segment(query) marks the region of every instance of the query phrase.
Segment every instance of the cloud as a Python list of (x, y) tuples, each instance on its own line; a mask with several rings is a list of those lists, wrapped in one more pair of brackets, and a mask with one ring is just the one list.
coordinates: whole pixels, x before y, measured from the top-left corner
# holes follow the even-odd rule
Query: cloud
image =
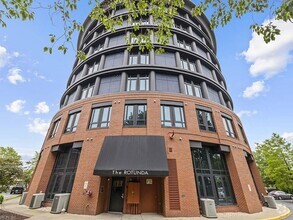
[(8, 105), (6, 105), (6, 109), (11, 112), (16, 113), (20, 113), (21, 111), (24, 107), (24, 104), (27, 102), (24, 100), (16, 100), (14, 101)]
[(34, 72), (34, 74), (37, 78), (50, 82), (54, 81), (50, 79), (48, 79), (43, 75), (39, 74), (38, 72)]
[(40, 102), (36, 105), (34, 113), (35, 112), (37, 114), (42, 114), (42, 113), (44, 114), (49, 112), (50, 110), (49, 106), (45, 103), (47, 102)]
[(276, 40), (271, 42), (267, 44), (263, 41), (263, 38), (255, 33), (252, 34), (252, 38), (249, 43), (249, 46), (247, 50), (242, 52), (242, 54), (245, 58), (248, 63), (251, 63), (250, 69), (250, 74), (255, 77), (262, 75), (267, 79), (285, 70), (288, 65), (293, 62), (293, 56), (291, 55), (293, 50), (293, 23), (277, 20), (267, 20), (262, 24), (267, 24), (271, 21), (281, 30), (281, 35), (276, 36)]
[(18, 57), (20, 56), (20, 53), (16, 51), (12, 53), (13, 56), (17, 58)]
[(17, 85), (18, 82), (26, 82), (26, 81), (22, 76), (21, 74), (22, 70), (18, 68), (12, 68), (7, 72), (9, 72), (8, 75), (8, 79), (10, 82), (11, 83)]
[(237, 117), (241, 118), (243, 116), (248, 116), (249, 117), (258, 113), (258, 111), (256, 110), (250, 111), (252, 110), (242, 110), (236, 114), (239, 116)]
[(293, 132), (286, 132), (281, 135), (281, 136), (286, 139), (286, 141), (293, 143)]
[(268, 90), (265, 86), (265, 82), (263, 81), (255, 81), (257, 82), (253, 82), (252, 85), (246, 88), (243, 93), (243, 97), (246, 98), (252, 98), (257, 97), (262, 93)]
[(32, 122), (27, 125), (28, 128), (30, 132), (41, 134), (41, 135), (45, 136), (49, 127), (50, 123), (43, 120), (39, 118), (34, 118)]
[(9, 55), (6, 48), (1, 46), (0, 47), (0, 68), (4, 67), (8, 62), (9, 58)]

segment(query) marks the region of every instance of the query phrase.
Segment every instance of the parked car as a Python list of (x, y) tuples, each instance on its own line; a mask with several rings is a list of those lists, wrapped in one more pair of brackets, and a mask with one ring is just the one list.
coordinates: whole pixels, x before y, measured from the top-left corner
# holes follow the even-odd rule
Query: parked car
[(24, 187), (19, 186), (15, 186), (14, 188), (13, 186), (10, 192), (10, 194), (22, 194), (24, 190)]
[(282, 200), (289, 199), (293, 199), (293, 195), (288, 193), (286, 193), (282, 191), (270, 191), (272, 192), (268, 193), (269, 196), (273, 196), (275, 199)]

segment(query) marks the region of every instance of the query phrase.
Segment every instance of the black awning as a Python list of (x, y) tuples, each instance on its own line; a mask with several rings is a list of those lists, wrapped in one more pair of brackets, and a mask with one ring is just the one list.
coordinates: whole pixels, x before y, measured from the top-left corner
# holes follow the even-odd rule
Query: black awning
[(164, 137), (160, 136), (106, 136), (95, 167), (94, 171), (94, 175), (105, 176), (168, 176), (168, 168), (166, 152), (164, 141)]

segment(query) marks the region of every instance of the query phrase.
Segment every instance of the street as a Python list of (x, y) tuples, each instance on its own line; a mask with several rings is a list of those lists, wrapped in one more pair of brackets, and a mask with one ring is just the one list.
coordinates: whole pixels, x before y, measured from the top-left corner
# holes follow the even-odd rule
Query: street
[(293, 200), (276, 200), (277, 203), (280, 204), (284, 205), (290, 209), (291, 211), (291, 215), (287, 218), (285, 219), (288, 220), (293, 220)]

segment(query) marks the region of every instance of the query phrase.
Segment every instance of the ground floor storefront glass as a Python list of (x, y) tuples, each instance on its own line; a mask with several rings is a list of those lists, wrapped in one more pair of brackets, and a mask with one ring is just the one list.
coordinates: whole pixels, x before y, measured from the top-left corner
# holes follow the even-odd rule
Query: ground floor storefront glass
[(217, 205), (230, 205), (235, 203), (234, 195), (233, 190), (230, 179), (229, 173), (227, 167), (225, 158), (225, 154), (219, 151), (217, 146), (205, 147), (200, 148), (193, 148), (191, 151), (192, 156), (196, 182), (199, 200), (201, 198), (209, 198), (214, 199)]

